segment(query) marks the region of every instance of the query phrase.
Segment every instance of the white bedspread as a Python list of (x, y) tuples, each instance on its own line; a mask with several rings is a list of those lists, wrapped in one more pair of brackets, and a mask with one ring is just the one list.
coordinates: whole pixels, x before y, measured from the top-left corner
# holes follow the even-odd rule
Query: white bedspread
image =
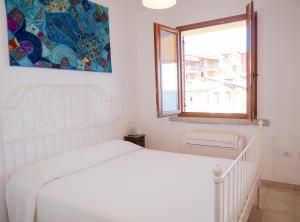
[(47, 161), (27, 167), (10, 180), (7, 192), (7, 199), (9, 214), (11, 222), (33, 222), (34, 215), (36, 215), (36, 222), (162, 222), (213, 222), (213, 194), (212, 167), (217, 163), (227, 168), (232, 161), (223, 159), (212, 158), (142, 149), (135, 145), (121, 141), (113, 141), (90, 148), (63, 155)]
[(6, 200), (10, 222), (33, 222), (36, 211), (36, 200), (40, 191), (46, 184), (72, 174), (110, 160), (119, 156), (124, 155), (139, 149), (139, 147), (131, 143), (115, 140), (87, 148), (69, 152), (48, 160), (30, 165), (18, 171), (8, 182), (6, 192)]

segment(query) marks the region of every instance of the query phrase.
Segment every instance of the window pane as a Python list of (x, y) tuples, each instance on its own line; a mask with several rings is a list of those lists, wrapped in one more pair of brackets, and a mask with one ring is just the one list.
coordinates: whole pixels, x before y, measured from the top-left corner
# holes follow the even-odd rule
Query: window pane
[(163, 110), (165, 112), (171, 111), (178, 110), (178, 72), (177, 49), (177, 38), (176, 34), (162, 30), (161, 33), (161, 74), (162, 92), (163, 96), (162, 100)]
[(236, 22), (196, 29), (183, 32), (184, 42), (185, 76), (185, 112), (225, 113), (247, 113), (247, 95), (246, 91), (247, 87), (246, 68), (246, 21)]

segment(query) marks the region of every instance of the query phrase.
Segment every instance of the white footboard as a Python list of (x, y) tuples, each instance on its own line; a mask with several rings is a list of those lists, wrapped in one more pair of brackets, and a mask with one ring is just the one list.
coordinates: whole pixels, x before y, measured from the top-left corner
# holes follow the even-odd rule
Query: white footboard
[(256, 193), (257, 185), (260, 180), (261, 152), (261, 134), (263, 122), (259, 120), (259, 126), (257, 134), (252, 138), (246, 147), (228, 169), (224, 173), (222, 168), (217, 165), (213, 170), (214, 175), (215, 191), (215, 222), (238, 222), (247, 221), (245, 217), (247, 217), (252, 206), (253, 195)]

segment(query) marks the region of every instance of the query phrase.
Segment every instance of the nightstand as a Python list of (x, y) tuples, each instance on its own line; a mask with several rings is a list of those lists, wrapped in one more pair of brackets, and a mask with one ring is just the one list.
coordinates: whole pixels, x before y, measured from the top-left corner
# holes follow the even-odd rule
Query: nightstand
[(143, 134), (138, 134), (134, 135), (130, 135), (124, 136), (124, 140), (127, 141), (128, 141), (140, 146), (145, 147), (145, 135)]

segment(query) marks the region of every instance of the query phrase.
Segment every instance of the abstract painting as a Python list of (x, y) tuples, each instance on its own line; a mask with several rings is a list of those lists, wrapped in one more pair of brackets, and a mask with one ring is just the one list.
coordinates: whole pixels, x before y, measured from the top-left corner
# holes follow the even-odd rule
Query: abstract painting
[(101, 72), (112, 72), (109, 26), (108, 8), (98, 5), (87, 0), (5, 0), (6, 4), (8, 35), (9, 53), (11, 66), (33, 67), (79, 70)]

